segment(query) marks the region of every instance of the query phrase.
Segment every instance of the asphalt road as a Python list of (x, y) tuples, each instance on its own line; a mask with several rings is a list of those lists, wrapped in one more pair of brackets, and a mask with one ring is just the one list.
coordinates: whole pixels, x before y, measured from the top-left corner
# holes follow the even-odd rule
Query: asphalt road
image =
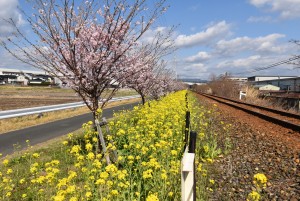
[[(44, 142), (53, 138), (67, 134), (81, 128), (82, 124), (87, 122), (93, 119), (91, 112), (90, 114), (85, 114), (66, 119), (61, 120), (27, 128), (2, 134), (0, 134), (0, 153), (2, 153), (3, 157), (14, 152), (14, 144), (19, 145), (24, 148), (27, 147), (26, 140), (30, 140), (30, 145), (35, 145), (39, 143)], [(128, 110), (132, 108), (139, 103), (134, 103), (132, 104), (128, 104), (106, 109), (103, 110), (103, 117), (110, 118), (113, 116), (114, 111), (124, 110)]]

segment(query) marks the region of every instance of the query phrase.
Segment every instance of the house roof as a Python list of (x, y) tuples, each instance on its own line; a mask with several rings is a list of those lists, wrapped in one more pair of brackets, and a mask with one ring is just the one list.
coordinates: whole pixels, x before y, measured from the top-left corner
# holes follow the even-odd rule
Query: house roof
[(0, 76), (2, 79), (6, 78), (11, 79), (15, 79), (18, 77), (15, 75), (0, 75)]

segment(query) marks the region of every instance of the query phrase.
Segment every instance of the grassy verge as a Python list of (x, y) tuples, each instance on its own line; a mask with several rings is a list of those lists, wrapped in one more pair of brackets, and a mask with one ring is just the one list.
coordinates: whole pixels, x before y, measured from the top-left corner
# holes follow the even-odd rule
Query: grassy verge
[[(0, 134), (19, 129), (28, 127), (42, 124), (54, 121), (71, 117), (83, 114), (90, 112), (88, 108), (84, 106), (84, 107), (75, 108), (63, 110), (44, 113), (42, 118), (37, 118), (37, 114), (33, 115), (29, 115), (20, 117), (5, 119), (0, 120)], [(132, 103), (135, 102), (139, 101), (139, 97), (138, 99), (124, 100), (110, 103), (105, 107), (108, 108), (122, 104)]]
[(215, 183), (215, 179), (210, 175), (214, 171), (213, 164), (218, 158), (222, 157), (230, 152), (232, 144), (229, 135), (231, 131), (231, 125), (219, 120), (219, 114), (216, 110), (216, 105), (209, 107), (200, 102), (195, 96), (191, 95), (188, 98), (188, 107), (191, 113), (191, 125), (190, 129), (197, 132), (196, 151), (195, 152), (196, 167), (197, 195), (196, 193), (197, 200), (209, 200), (211, 195), (213, 194), (218, 184)]

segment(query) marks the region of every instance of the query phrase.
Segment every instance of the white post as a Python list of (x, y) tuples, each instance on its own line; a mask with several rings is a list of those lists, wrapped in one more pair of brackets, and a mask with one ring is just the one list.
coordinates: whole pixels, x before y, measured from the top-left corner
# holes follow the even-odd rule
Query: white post
[(195, 153), (188, 153), (187, 150), (188, 150), (186, 147), (181, 163), (181, 187), (182, 201), (193, 201), (193, 197), (194, 197), (193, 193), (194, 185), (194, 167)]
[(246, 92), (240, 91), (240, 95), (239, 98), (241, 101), (242, 97), (242, 96), (246, 96)]

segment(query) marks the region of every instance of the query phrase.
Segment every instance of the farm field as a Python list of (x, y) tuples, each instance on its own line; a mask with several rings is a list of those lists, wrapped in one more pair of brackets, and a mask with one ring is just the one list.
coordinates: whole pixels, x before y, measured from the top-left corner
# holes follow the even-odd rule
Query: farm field
[[(17, 109), (19, 108), (34, 107), (47, 105), (51, 105), (83, 101), (72, 89), (59, 88), (41, 87), (29, 87), (9, 86), (0, 86), (0, 111), (3, 110)], [(124, 89), (117, 92), (116, 96), (125, 96), (138, 94), (135, 91), (129, 90)]]

